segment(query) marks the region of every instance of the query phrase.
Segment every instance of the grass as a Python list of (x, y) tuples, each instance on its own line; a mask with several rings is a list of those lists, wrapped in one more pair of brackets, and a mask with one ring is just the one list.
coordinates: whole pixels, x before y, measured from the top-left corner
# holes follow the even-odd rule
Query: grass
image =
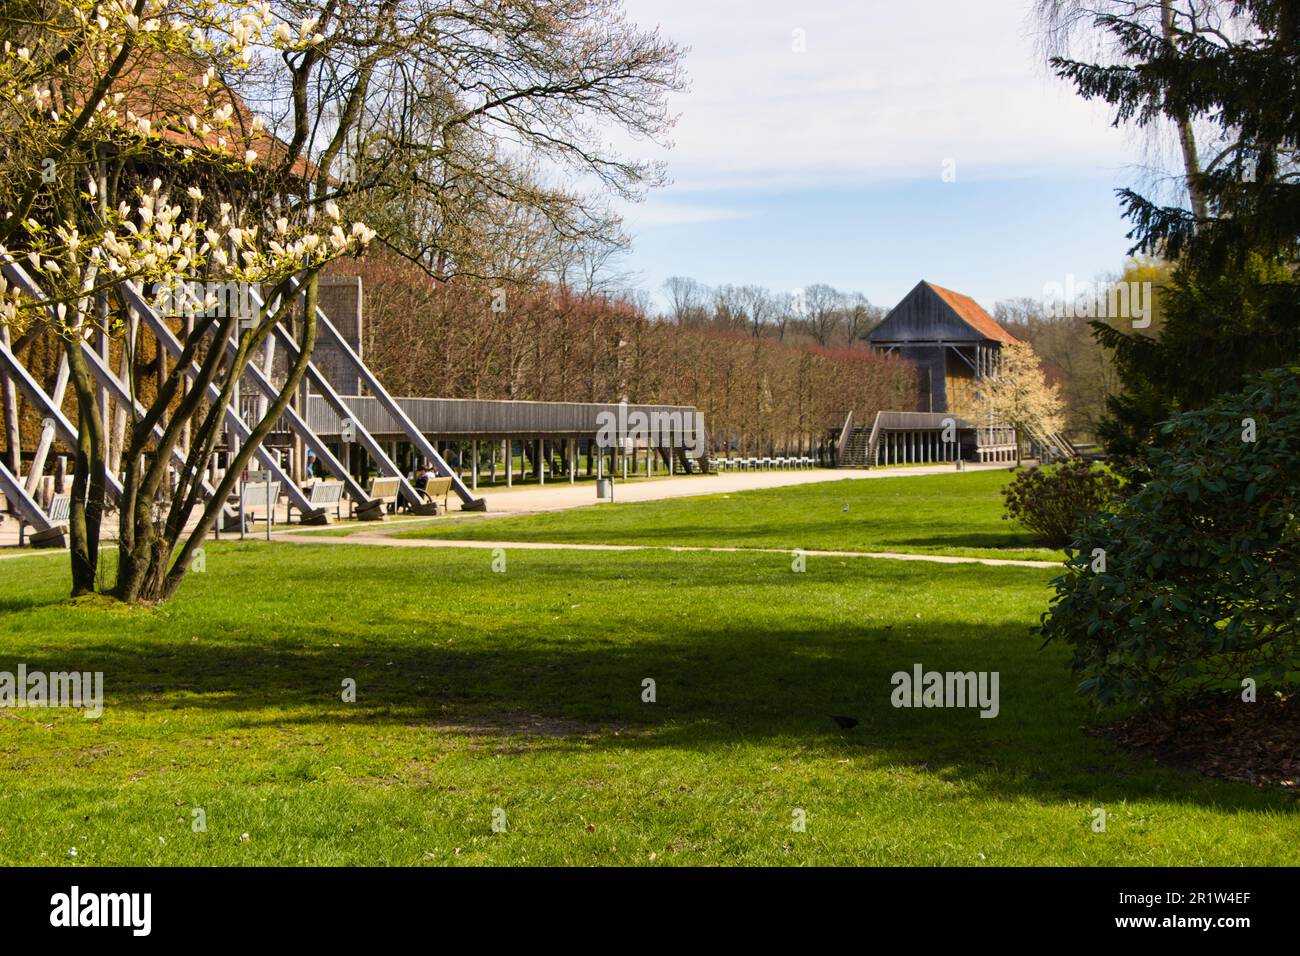
[[(1042, 652), (1028, 630), (1046, 601), (1047, 570), (810, 557), (805, 574), (792, 573), (789, 557), (773, 554), (508, 552), (505, 573), (493, 573), (488, 551), (248, 543), (211, 544), (204, 573), (191, 576), (174, 602), (156, 610), (127, 610), (98, 599), (67, 602), (66, 555), (0, 561), (0, 670), (103, 670), (107, 705), (99, 721), (65, 710), (0, 709), (0, 862), (8, 864), (1068, 864), (1260, 864), (1296, 862), (1300, 820), (1291, 797), (1152, 765), (1081, 731), (1088, 716), (1055, 647)], [(971, 710), (893, 709), (890, 675), (918, 663), (935, 670), (998, 670), (1001, 714), (987, 721)], [(801, 541), (838, 540), (827, 515)], [(861, 725), (841, 733), (826, 715), (853, 714)], [(356, 680), (357, 702), (341, 701), (344, 679)], [(790, 829), (796, 808), (807, 812), (806, 833)], [(1092, 832), (1095, 808), (1107, 811), (1106, 832)], [(861, 489), (845, 485), (838, 498), (859, 505)], [(656, 681), (656, 703), (641, 700), (645, 678)], [(505, 813), (506, 832), (491, 830), (495, 810)], [(206, 814), (206, 833), (191, 827), (198, 807)]]
[(1062, 552), (1036, 546), (1032, 535), (1002, 517), (1000, 490), (1012, 477), (1002, 469), (955, 474), (839, 481), (630, 504), (610, 504), (533, 516), (457, 519), (397, 532), (396, 537), (568, 543), (602, 543), (823, 550), (908, 553), (1059, 561)]

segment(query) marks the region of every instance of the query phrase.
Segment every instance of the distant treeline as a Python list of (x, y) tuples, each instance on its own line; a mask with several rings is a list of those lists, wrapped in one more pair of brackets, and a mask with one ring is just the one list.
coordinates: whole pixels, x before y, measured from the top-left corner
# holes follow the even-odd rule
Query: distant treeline
[(742, 327), (651, 317), (642, 306), (614, 294), (578, 293), (558, 285), (500, 286), (463, 277), (437, 284), (405, 267), (372, 259), (344, 264), (343, 270), (362, 275), (364, 293), (364, 349), (367, 361), (393, 393), (442, 397), (592, 402), (619, 401), (695, 405), (703, 414), (714, 448), (753, 453), (811, 450), (841, 426), (850, 409), (858, 423), (869, 422), (880, 409), (914, 409), (917, 391), (915, 371), (896, 359), (872, 353), (861, 340), (792, 343)]

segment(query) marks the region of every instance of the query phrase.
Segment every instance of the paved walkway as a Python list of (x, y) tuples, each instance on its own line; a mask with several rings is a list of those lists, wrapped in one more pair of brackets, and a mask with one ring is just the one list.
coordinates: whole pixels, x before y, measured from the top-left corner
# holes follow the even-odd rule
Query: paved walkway
[[(614, 500), (618, 503), (631, 503), (838, 481), (954, 474), (952, 463), (882, 469), (814, 469), (786, 471), (750, 472), (654, 478), (615, 483)], [(478, 493), (487, 500), (488, 512), (461, 512), (453, 495), (449, 514), (433, 520), (474, 518), (489, 519), (502, 516), (553, 512), (597, 504), (595, 483), (590, 481), (570, 485), (564, 479), (542, 486), (531, 484), (509, 488), (500, 487), (480, 488)], [(980, 465), (967, 463), (966, 471), (1006, 469), (1005, 465)], [(310, 530), (294, 526), (292, 533)], [(397, 522), (391, 518), (383, 527)]]
[(674, 546), (602, 544), (395, 538), (392, 534), (402, 530), (400, 526), (393, 526), (389, 532), (357, 533), (343, 537), (316, 535), (306, 532), (281, 533), (277, 536), (280, 541), (304, 544), (366, 545), (405, 548), (451, 548), (525, 550), (565, 550), (619, 552), (644, 551), (731, 553), (760, 553), (790, 555), (798, 553), (811, 557), (868, 558), (952, 564), (975, 564), (1037, 568), (1060, 568), (1059, 562), (915, 554), (892, 552), (867, 552), (824, 550), (725, 547), (721, 546)]
[[(652, 501), (678, 497), (714, 494), (844, 480), (889, 478), (954, 473), (954, 466), (950, 463), (882, 469), (833, 469), (813, 468), (804, 470), (753, 472), (730, 472), (721, 474), (668, 477), (615, 482), (614, 501), (621, 503)], [(533, 484), (511, 488), (481, 488), (478, 493), (487, 499), (489, 515), (539, 513), (597, 504), (595, 486), (593, 481), (569, 485), (566, 478), (540, 486)], [(967, 464), (967, 471), (1005, 469), (1007, 465), (985, 465)], [(452, 516), (461, 515), (453, 503)]]
[[(895, 468), (755, 472), (669, 478), (615, 484), (615, 501), (626, 503), (854, 479), (878, 479), (952, 473), (952, 464)], [(346, 536), (323, 535), (303, 526), (276, 532), (274, 537), (283, 542), (415, 548), (446, 548), (597, 551), (620, 552), (646, 550), (689, 552), (794, 554), (790, 549), (745, 548), (718, 546), (667, 546), (396, 538), (391, 536), (409, 525), (434, 523), (441, 519), (392, 520)], [(558, 511), (595, 504), (593, 484), (571, 486), (566, 483), (483, 491), (490, 510), (481, 514), (463, 513), (453, 510), (447, 517), (487, 520), (497, 517)], [(869, 558), (949, 564), (975, 564), (1039, 568), (1059, 567), (1057, 562), (883, 552), (805, 550), (801, 553), (811, 557)], [(967, 465), (967, 470), (996, 470), (1006, 465)]]
[[(648, 550), (793, 554), (790, 550), (692, 546), (661, 546), (412, 539), (390, 537), (408, 525), (436, 523), (451, 518), (490, 520), (496, 517), (554, 512), (597, 504), (594, 482), (570, 485), (564, 480), (542, 486), (532, 484), (510, 488), (482, 488), (479, 493), (487, 499), (489, 511), (483, 513), (459, 512), (454, 505), (448, 514), (438, 518), (393, 519), (347, 536), (319, 534), (339, 525), (316, 528), (283, 525), (271, 535), (276, 540), (293, 543), (347, 544), (413, 548), (458, 548), (623, 551)], [(615, 500), (621, 504), (847, 480), (893, 478), (954, 473), (952, 463), (881, 469), (818, 469), (697, 475), (615, 483)], [(1049, 568), (1060, 566), (1054, 562), (881, 552), (804, 551), (809, 556), (871, 558), (938, 563)], [(13, 550), (0, 553), (0, 559), (52, 553), (66, 555), (66, 551)], [(1004, 464), (966, 464), (967, 471), (1006, 469)], [(250, 532), (248, 536), (261, 539), (265, 531)]]

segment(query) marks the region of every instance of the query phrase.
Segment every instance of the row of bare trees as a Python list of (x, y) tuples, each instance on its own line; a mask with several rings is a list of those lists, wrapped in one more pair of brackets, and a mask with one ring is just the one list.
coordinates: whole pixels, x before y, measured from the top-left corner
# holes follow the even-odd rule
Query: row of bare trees
[(916, 394), (915, 373), (909, 366), (864, 348), (782, 342), (771, 336), (753, 336), (747, 329), (694, 326), (653, 317), (623, 296), (579, 292), (551, 283), (504, 288), (464, 277), (439, 284), (372, 258), (354, 266), (361, 274), (366, 295), (364, 345), (367, 360), (389, 388), (397, 393), (457, 398), (507, 398), (521, 400), (694, 404), (704, 415), (715, 448), (747, 451), (811, 449), (841, 423), (851, 409), (857, 422), (868, 421), (879, 409), (913, 408)]
[(664, 317), (678, 325), (690, 328), (746, 333), (755, 338), (770, 337), (782, 342), (811, 343), (822, 347), (864, 345), (864, 337), (885, 316), (885, 310), (872, 304), (861, 292), (845, 292), (821, 283), (788, 291), (774, 291), (758, 285), (722, 285), (710, 287), (690, 277), (674, 276), (665, 281), (663, 291), (668, 304)]

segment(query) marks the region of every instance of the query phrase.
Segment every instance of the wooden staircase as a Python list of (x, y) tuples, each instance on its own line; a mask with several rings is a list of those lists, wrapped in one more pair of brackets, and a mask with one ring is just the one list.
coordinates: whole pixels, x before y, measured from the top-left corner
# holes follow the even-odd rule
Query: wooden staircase
[(1056, 433), (1042, 432), (1033, 428), (1027, 429), (1029, 439), (1038, 446), (1040, 457), (1051, 460), (1059, 460), (1080, 457), (1077, 449), (1062, 435)]
[(851, 431), (845, 444), (844, 450), (838, 463), (839, 467), (850, 468), (866, 468), (875, 466), (875, 450), (872, 446), (872, 436), (873, 428), (861, 427), (855, 427)]

